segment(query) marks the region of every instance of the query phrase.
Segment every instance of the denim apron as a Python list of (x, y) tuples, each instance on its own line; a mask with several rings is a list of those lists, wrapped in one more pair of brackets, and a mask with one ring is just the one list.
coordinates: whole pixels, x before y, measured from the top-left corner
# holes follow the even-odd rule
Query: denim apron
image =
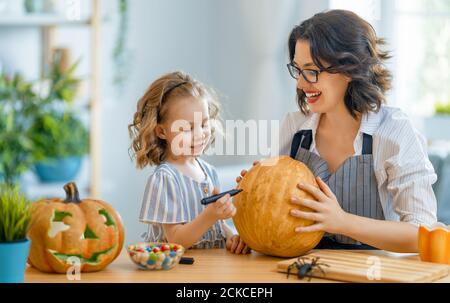
[[(380, 201), (377, 182), (374, 172), (372, 150), (372, 136), (363, 133), (363, 140), (362, 155), (350, 157), (333, 173), (329, 173), (327, 162), (316, 154), (309, 151), (313, 140), (313, 135), (312, 130), (301, 130), (294, 135), (290, 153), (291, 158), (298, 160), (306, 164), (316, 177), (319, 176), (330, 188), (335, 195), (340, 205), (345, 212), (360, 216), (381, 220), (385, 219)], [(316, 249), (375, 249), (368, 245), (364, 244), (342, 235), (326, 233)]]

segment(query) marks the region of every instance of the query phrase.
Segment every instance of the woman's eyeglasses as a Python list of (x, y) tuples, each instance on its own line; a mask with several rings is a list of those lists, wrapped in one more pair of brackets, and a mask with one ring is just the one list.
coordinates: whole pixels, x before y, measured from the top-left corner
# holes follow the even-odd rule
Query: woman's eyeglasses
[(312, 83), (317, 83), (319, 74), (326, 70), (323, 70), (301, 69), (296, 66), (292, 63), (288, 63), (287, 66), (289, 72), (292, 77), (297, 80), (298, 80), (301, 74), (302, 76), (307, 82)]

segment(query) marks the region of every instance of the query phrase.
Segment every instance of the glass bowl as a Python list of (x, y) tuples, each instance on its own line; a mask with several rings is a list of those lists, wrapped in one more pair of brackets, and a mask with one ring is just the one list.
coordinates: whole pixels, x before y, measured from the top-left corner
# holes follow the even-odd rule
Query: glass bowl
[(185, 251), (184, 247), (178, 244), (172, 243), (150, 242), (141, 242), (143, 243), (132, 244), (128, 245), (127, 250), (128, 254), (133, 262), (141, 269), (146, 270), (167, 270), (172, 268), (179, 263), (180, 260)]

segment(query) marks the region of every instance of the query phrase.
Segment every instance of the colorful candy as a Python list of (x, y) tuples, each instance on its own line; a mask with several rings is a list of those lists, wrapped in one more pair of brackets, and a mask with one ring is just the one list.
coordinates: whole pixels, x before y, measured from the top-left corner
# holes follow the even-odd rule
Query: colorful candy
[(140, 269), (162, 269), (167, 270), (178, 264), (180, 259), (184, 252), (184, 248), (179, 245), (171, 243), (140, 243), (136, 245), (129, 245), (127, 249), (131, 259), (138, 265)]
[(161, 251), (164, 251), (162, 252), (166, 251), (170, 251), (171, 250), (170, 246), (166, 244), (162, 244), (161, 247)]

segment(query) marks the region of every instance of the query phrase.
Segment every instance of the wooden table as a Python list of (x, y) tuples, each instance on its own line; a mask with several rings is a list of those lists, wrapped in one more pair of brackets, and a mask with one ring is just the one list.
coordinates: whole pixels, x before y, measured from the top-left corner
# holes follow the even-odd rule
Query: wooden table
[[(102, 271), (94, 273), (81, 273), (81, 280), (72, 282), (91, 283), (127, 283), (132, 282), (139, 283), (162, 282), (177, 282), (181, 283), (192, 282), (231, 282), (235, 283), (244, 282), (271, 282), (275, 283), (300, 282), (308, 282), (305, 280), (300, 280), (293, 276), (287, 279), (285, 274), (276, 271), (277, 262), (284, 260), (282, 258), (270, 257), (253, 252), (248, 255), (235, 255), (228, 252), (224, 249), (210, 249), (208, 250), (190, 250), (186, 252), (184, 256), (189, 257), (194, 257), (195, 261), (194, 265), (178, 265), (172, 269), (167, 271), (145, 271), (139, 270), (135, 264), (130, 260), (125, 250), (122, 253), (115, 261)], [(25, 275), (25, 281), (29, 283), (38, 283), (42, 282), (51, 283), (73, 283), (64, 275), (42, 273), (33, 268), (28, 268)], [(392, 254), (382, 251), (363, 251), (369, 255), (388, 255), (392, 256)], [(394, 257), (401, 258), (419, 259), (418, 255), (405, 255), (395, 254)], [(324, 279), (312, 279), (311, 282), (337, 282)], [(450, 282), (450, 275), (437, 282)]]

